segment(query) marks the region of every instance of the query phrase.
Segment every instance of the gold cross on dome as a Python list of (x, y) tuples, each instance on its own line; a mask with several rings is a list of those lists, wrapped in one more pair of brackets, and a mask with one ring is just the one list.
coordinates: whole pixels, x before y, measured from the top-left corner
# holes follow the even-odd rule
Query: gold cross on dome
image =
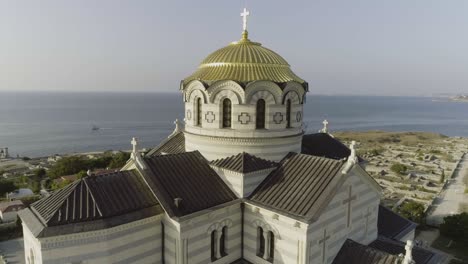
[(247, 16), (251, 15), (250, 14), (250, 13), (245, 7), (243, 11), (240, 15), (242, 18), (243, 16), (243, 30), (246, 31), (247, 29)]

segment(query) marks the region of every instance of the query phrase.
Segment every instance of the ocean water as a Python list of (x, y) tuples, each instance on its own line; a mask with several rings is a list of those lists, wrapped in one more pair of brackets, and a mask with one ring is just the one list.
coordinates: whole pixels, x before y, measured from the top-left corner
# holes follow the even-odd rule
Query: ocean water
[[(0, 92), (0, 147), (9, 147), (10, 154), (33, 157), (51, 155), (57, 153), (67, 153), (110, 150), (127, 150), (131, 148), (130, 141), (132, 137), (139, 137), (142, 147), (153, 147), (170, 134), (174, 127), (173, 121), (177, 118), (183, 119), (183, 104), (181, 94), (147, 93), (70, 93), (48, 92)], [(304, 119), (308, 132), (315, 132), (321, 128), (323, 119), (328, 119), (331, 131), (348, 130), (426, 131), (440, 133), (450, 136), (468, 136), (468, 103), (439, 100), (423, 97), (385, 97), (363, 96), (324, 96), (309, 94), (304, 109)], [(99, 130), (93, 131), (91, 126), (98, 126)]]

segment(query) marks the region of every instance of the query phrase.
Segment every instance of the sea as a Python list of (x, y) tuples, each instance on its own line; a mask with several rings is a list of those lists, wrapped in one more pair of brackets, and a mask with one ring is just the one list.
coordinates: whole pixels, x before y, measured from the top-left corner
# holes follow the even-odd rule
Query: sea
[[(174, 119), (183, 120), (183, 104), (182, 95), (178, 93), (124, 93), (102, 92), (0, 92), (0, 148), (8, 146), (11, 156), (41, 157), (50, 155), (112, 150), (129, 150), (131, 146), (130, 142), (132, 137), (138, 137), (142, 147), (149, 148), (156, 146), (174, 130)], [(457, 136), (468, 137), (468, 103), (451, 101), (443, 98), (417, 97), (363, 96), (331, 96), (309, 94), (304, 105), (304, 122), (307, 128), (307, 133), (315, 133), (323, 126), (322, 121), (327, 118), (331, 132), (348, 130), (355, 131), (375, 130), (394, 131), (422, 131), (439, 133), (449, 136)]]

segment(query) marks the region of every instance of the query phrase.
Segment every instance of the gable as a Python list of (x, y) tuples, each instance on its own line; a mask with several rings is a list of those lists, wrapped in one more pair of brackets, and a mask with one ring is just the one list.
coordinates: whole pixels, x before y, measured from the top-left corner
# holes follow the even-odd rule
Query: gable
[(343, 165), (343, 161), (341, 161), (301, 154), (290, 153), (281, 161), (280, 166), (267, 177), (253, 193), (249, 198), (253, 202), (296, 217), (297, 218), (308, 219), (315, 215), (324, 203), (328, 193), (337, 185), (342, 177), (341, 172)]
[(153, 207), (158, 205), (157, 201), (148, 189), (136, 171), (119, 171), (121, 172), (89, 176), (76, 181), (44, 198), (34, 203), (30, 206), (32, 211), (36, 214), (44, 225), (49, 226), (55, 226), (97, 220), (125, 214), (147, 208)]

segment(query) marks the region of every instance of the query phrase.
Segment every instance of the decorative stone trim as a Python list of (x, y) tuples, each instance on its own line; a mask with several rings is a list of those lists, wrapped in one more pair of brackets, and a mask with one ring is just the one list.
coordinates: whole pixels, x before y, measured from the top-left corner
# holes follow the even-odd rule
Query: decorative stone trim
[(292, 104), (301, 104), (301, 102), (299, 94), (295, 91), (290, 91), (286, 93), (283, 99), (283, 104), (289, 99), (290, 99)]
[(215, 230), (220, 231), (221, 231), (222, 228), (226, 226), (230, 228), (231, 227), (233, 222), (232, 221), (231, 219), (225, 219), (219, 222), (214, 223), (209, 226), (206, 232), (207, 234), (211, 234), (211, 232)]
[(162, 216), (155, 216), (151, 217), (126, 224), (106, 229), (92, 231), (88, 232), (76, 233), (75, 234), (59, 236), (43, 238), (39, 238), (41, 245), (42, 249), (52, 249), (62, 247), (67, 247), (111, 240), (117, 238), (115, 237), (123, 236), (130, 232), (131, 233), (135, 232), (134, 228), (135, 229), (140, 228), (149, 228), (154, 225), (154, 221), (159, 221)]
[(261, 220), (257, 219), (252, 221), (252, 225), (256, 227), (260, 227), (265, 231), (270, 231), (276, 236), (274, 237), (280, 240), (281, 239), (280, 234), (276, 229), (267, 223)]
[(267, 143), (271, 143), (271, 140), (283, 138), (292, 138), (297, 137), (303, 135), (303, 132), (296, 134), (291, 135), (274, 137), (250, 138), (227, 137), (222, 137), (203, 135), (195, 134), (185, 131), (183, 132), (185, 133), (195, 137), (207, 139), (211, 141), (223, 142), (238, 143), (242, 143), (248, 145), (248, 144), (255, 145)]
[(275, 83), (270, 81), (255, 81), (250, 83), (246, 86), (245, 91), (246, 102), (251, 102), (251, 99), (256, 92), (265, 90), (269, 92), (269, 93), (273, 95), (275, 102), (279, 103), (282, 98), (283, 92), (279, 86)]
[(266, 104), (268, 105), (271, 104), (276, 104), (277, 102), (274, 96), (270, 91), (265, 90), (261, 90), (256, 92), (246, 100), (249, 104), (256, 104), (259, 99), (264, 99)]
[(302, 112), (300, 111), (299, 110), (296, 114), (296, 120), (297, 122), (301, 122), (302, 118)]
[(283, 115), (281, 112), (276, 112), (273, 117), (273, 122), (274, 120), (275, 124), (281, 124), (283, 121), (284, 120)]
[[(219, 98), (218, 94), (223, 91), (226, 91), (231, 92), (230, 97), (229, 97), (233, 103), (240, 104), (244, 103), (245, 93), (243, 89), (240, 85), (233, 81), (217, 81), (208, 88), (207, 90), (210, 100), (211, 103), (215, 103), (224, 98)], [(235, 99), (231, 97), (235, 95)], [(227, 94), (223, 94), (224, 96)]]
[(192, 114), (190, 110), (187, 110), (186, 115), (187, 120), (191, 120)]
[[(193, 102), (192, 97), (196, 96), (194, 95), (200, 95), (203, 99), (205, 104), (206, 102), (207, 104), (207, 94), (206, 94), (204, 85), (200, 81), (194, 80), (189, 83), (184, 90), (184, 98), (185, 102)], [(197, 91), (199, 92), (194, 93), (192, 92)]]
[[(301, 84), (291, 81), (293, 82), (288, 82), (286, 86), (283, 90), (283, 92), (285, 96), (291, 91), (295, 91), (297, 94), (301, 104), (304, 103), (305, 92), (304, 88)], [(285, 98), (284, 97), (283, 100), (283, 104), (285, 100)]]
[(212, 103), (220, 105), (222, 101), (226, 98), (230, 99), (233, 104), (241, 104), (242, 102), (242, 100), (240, 96), (235, 92), (231, 90), (225, 89), (218, 92), (217, 92), (211, 96), (210, 95), (210, 99)]
[(205, 115), (205, 120), (209, 123), (214, 123), (212, 122), (216, 119), (215, 117), (215, 113), (214, 115), (213, 111), (207, 111)]
[(249, 114), (246, 112), (242, 112), (238, 117), (238, 122), (239, 120), (240, 124), (245, 125), (250, 123), (251, 122), (251, 118)]

